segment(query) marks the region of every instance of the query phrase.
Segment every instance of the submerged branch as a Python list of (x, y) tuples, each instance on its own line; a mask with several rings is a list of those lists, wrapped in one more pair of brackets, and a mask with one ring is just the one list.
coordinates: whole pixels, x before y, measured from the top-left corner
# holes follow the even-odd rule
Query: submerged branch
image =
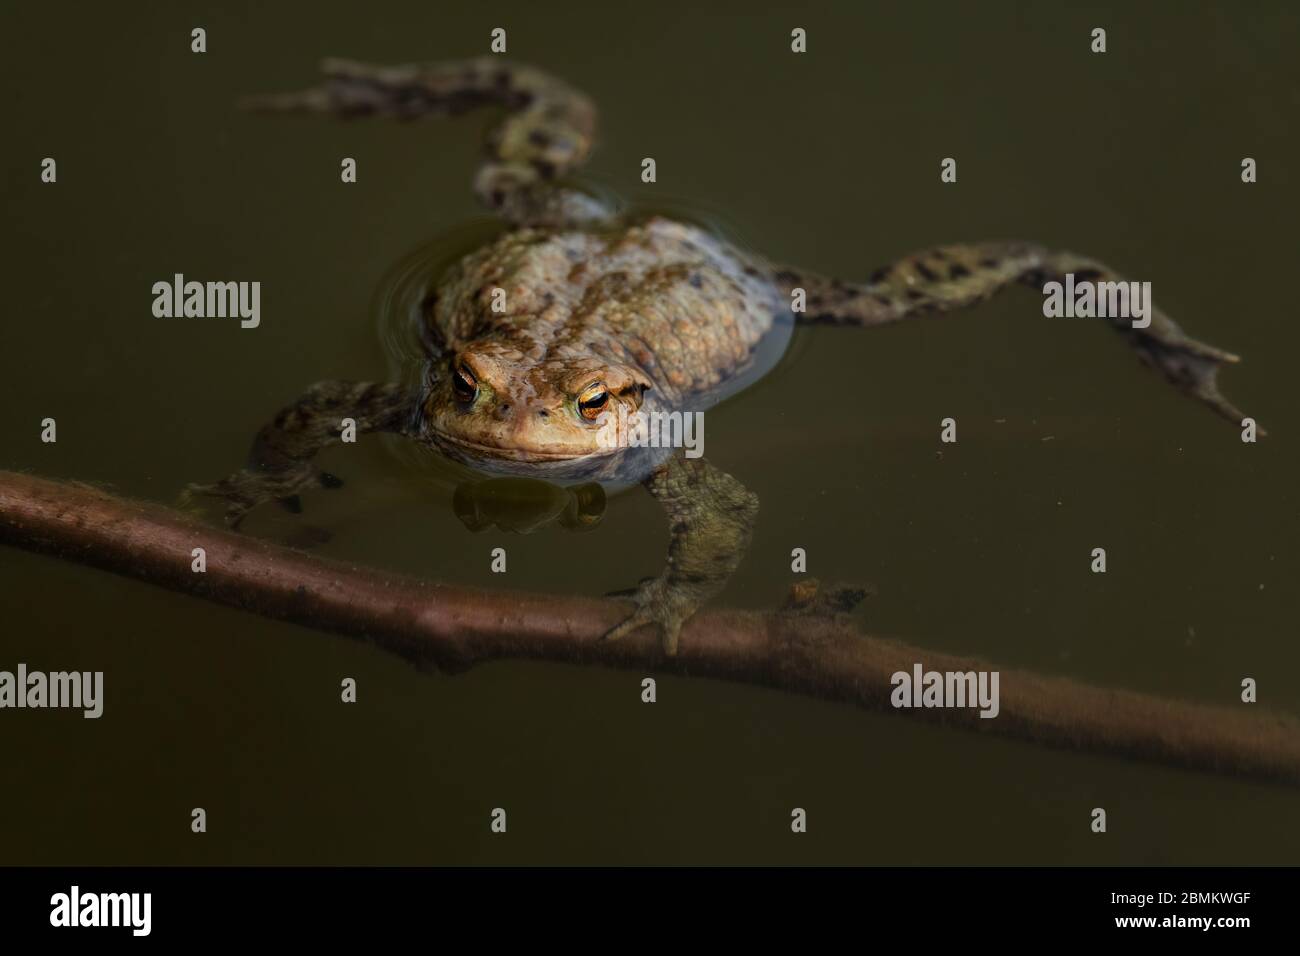
[[(650, 628), (612, 644), (596, 638), (627, 614), (619, 601), (454, 587), (328, 560), (214, 527), (160, 506), (120, 498), (92, 487), (0, 471), (0, 543), (52, 555), (265, 616), (362, 639), (416, 663), (454, 673), (486, 660), (527, 659), (705, 676), (851, 703), (868, 710), (890, 712), (891, 675), (919, 663), (934, 671), (1000, 670), (1000, 714), (983, 720), (974, 709), (916, 709), (903, 716), (1060, 747), (1139, 758), (1208, 771), (1300, 784), (1300, 720), (1245, 705), (1213, 707), (1094, 687), (1057, 677), (997, 668), (987, 662), (934, 652), (862, 634), (844, 615), (786, 609), (765, 613), (718, 609), (702, 611), (685, 626), (678, 657), (666, 658)], [(207, 571), (191, 571), (192, 548), (205, 548)]]

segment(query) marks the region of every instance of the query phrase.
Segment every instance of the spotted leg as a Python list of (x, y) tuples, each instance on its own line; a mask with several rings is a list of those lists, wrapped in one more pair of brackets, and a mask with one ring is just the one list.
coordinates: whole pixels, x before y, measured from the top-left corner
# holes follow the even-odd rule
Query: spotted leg
[(475, 179), (475, 191), (484, 203), (512, 224), (562, 225), (606, 219), (611, 213), (603, 203), (577, 190), (557, 186), (557, 180), (584, 164), (592, 146), (598, 113), (587, 96), (539, 70), (490, 57), (426, 65), (376, 66), (336, 58), (323, 61), (324, 84), (302, 92), (251, 97), (244, 105), (257, 110), (317, 112), (348, 118), (375, 115), (407, 120), (436, 115), (454, 115), (485, 106), (505, 107), (504, 119), (488, 132), (486, 158)]
[(213, 484), (191, 484), (183, 495), (188, 501), (200, 495), (224, 499), (227, 507), (225, 518), (228, 525), (235, 528), (254, 507), (275, 500), (293, 512), (301, 510), (300, 492), (317, 487), (336, 488), (342, 481), (314, 465), (313, 457), (327, 445), (340, 440), (346, 419), (354, 421), (356, 432), (388, 432), (411, 435), (416, 398), (402, 386), (328, 381), (314, 384), (298, 401), (280, 411), (256, 436), (245, 468)]
[[(807, 293), (806, 312), (799, 317), (804, 323), (873, 326), (929, 314), (951, 311), (980, 302), (1011, 284), (1025, 284), (1039, 289), (1072, 273), (1076, 282), (1108, 283), (1125, 281), (1102, 263), (1067, 252), (1054, 252), (1030, 243), (997, 242), (946, 246), (909, 256), (874, 272), (864, 284), (854, 284), (787, 269), (774, 270), (774, 279), (788, 294), (798, 287)], [(1244, 415), (1218, 391), (1217, 374), (1221, 366), (1239, 361), (1237, 356), (1188, 337), (1168, 316), (1153, 308), (1146, 328), (1134, 328), (1131, 318), (1113, 317), (1107, 321), (1130, 343), (1142, 361), (1160, 372), (1179, 389), (1205, 403), (1221, 416), (1239, 424)]]
[(759, 499), (731, 476), (708, 464), (704, 459), (687, 459), (679, 451), (644, 482), (649, 492), (661, 503), (669, 520), (670, 539), (665, 570), (628, 593), (636, 608), (630, 616), (603, 636), (606, 640), (616, 640), (649, 623), (658, 627), (666, 654), (676, 655), (681, 626), (711, 597), (721, 590), (740, 563), (749, 544)]

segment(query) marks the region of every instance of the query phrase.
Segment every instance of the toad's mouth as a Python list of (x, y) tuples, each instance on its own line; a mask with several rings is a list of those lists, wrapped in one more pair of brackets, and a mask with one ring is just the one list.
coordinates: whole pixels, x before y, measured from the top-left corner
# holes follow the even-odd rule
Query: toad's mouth
[(431, 432), (434, 441), (440, 445), (476, 456), (518, 462), (578, 462), (606, 457), (615, 449), (595, 448), (580, 450), (528, 447), (516, 445), (500, 445), (474, 441), (442, 431), (435, 431)]

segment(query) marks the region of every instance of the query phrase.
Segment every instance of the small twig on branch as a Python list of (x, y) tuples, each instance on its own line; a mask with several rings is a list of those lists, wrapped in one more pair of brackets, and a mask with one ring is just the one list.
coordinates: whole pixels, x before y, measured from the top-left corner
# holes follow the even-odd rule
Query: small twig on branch
[[(1247, 707), (1209, 707), (1121, 690), (1109, 690), (926, 650), (861, 634), (844, 615), (786, 610), (763, 613), (719, 609), (702, 611), (685, 626), (679, 656), (668, 659), (650, 629), (611, 644), (596, 639), (627, 613), (617, 601), (452, 587), (331, 561), (210, 526), (171, 509), (115, 497), (93, 487), (0, 471), (0, 542), (89, 565), (264, 616), (363, 639), (418, 664), (454, 673), (487, 660), (528, 659), (705, 676), (853, 703), (868, 710), (890, 712), (891, 675), (919, 663), (934, 671), (1000, 670), (1000, 714), (982, 720), (975, 709), (943, 708), (908, 710), (905, 716), (1059, 747), (1152, 760), (1182, 767), (1300, 784), (1300, 719)], [(206, 573), (191, 571), (192, 548), (206, 549)]]

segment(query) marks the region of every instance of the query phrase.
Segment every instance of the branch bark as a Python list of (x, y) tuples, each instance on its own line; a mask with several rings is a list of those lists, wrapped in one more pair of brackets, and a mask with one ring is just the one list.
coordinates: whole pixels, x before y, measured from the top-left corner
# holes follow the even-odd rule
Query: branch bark
[[(0, 471), (0, 543), (52, 555), (261, 615), (365, 640), (418, 665), (454, 673), (488, 660), (527, 659), (702, 676), (768, 687), (890, 713), (891, 675), (919, 663), (938, 671), (1000, 670), (1000, 715), (982, 720), (973, 709), (914, 709), (901, 716), (1059, 747), (1150, 760), (1186, 768), (1300, 784), (1300, 720), (1255, 706), (1209, 707), (1016, 670), (864, 635), (842, 614), (792, 608), (764, 613), (722, 609), (704, 610), (685, 626), (677, 658), (663, 656), (657, 636), (647, 630), (610, 644), (596, 639), (626, 614), (626, 606), (617, 601), (454, 587), (328, 560), (214, 527), (171, 509), (117, 497), (90, 486)], [(205, 548), (207, 572), (193, 573), (191, 550)]]

